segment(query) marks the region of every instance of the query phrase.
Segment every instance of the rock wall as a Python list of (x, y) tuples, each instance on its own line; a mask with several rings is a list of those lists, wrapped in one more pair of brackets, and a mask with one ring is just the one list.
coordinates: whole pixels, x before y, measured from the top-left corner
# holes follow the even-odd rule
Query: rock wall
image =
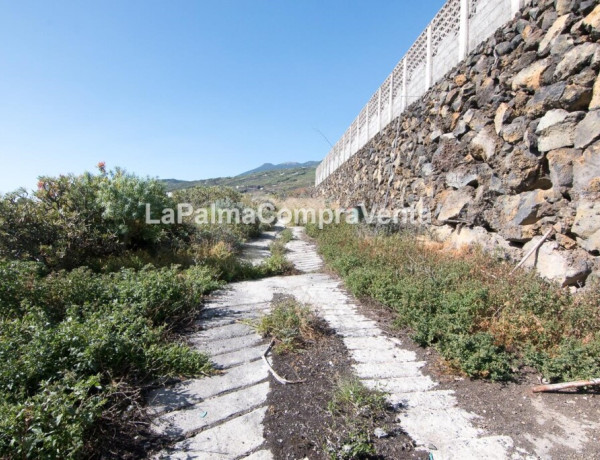
[(597, 0), (538, 0), (476, 49), (459, 65), (319, 186), (317, 193), (336, 200), (343, 206), (366, 205), (395, 209), (419, 205), (430, 209), (434, 232), (458, 244), (474, 242), (493, 250), (503, 248), (503, 253), (516, 260), (536, 244), (548, 230), (553, 229), (550, 238), (528, 262), (529, 266), (535, 265), (541, 274), (564, 285), (582, 285), (591, 273), (597, 274), (600, 270), (600, 59), (600, 6)]

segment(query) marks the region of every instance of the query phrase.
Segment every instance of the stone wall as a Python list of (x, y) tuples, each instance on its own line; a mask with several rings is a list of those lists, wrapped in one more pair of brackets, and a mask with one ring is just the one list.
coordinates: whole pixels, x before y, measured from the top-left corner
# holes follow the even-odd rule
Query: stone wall
[(600, 77), (600, 6), (596, 0), (537, 0), (478, 47), (459, 65), (317, 187), (319, 193), (335, 200), (345, 207), (361, 203), (394, 209), (417, 205), (431, 210), (433, 229), (438, 235), (457, 243), (478, 243), (490, 249), (502, 248), (512, 259), (519, 259), (552, 227), (551, 237), (527, 263), (537, 267), (541, 274), (566, 285), (583, 285), (590, 274), (600, 272)]

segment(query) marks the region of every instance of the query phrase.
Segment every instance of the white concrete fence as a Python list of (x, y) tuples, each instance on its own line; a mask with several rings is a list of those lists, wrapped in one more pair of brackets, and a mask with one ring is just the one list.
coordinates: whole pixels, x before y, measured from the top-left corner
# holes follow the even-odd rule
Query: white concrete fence
[(366, 144), (371, 139), (397, 117), (411, 104), (419, 99), (430, 87), (467, 56), (467, 54), (492, 35), (500, 27), (512, 19), (517, 12), (531, 0), (448, 0), (368, 102), (354, 121), (317, 168), (315, 182), (317, 186)]

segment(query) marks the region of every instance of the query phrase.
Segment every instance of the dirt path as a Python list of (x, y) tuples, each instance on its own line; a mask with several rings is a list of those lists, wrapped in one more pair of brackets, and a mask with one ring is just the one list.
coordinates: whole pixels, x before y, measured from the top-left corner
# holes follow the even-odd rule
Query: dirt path
[[(428, 452), (433, 459), (460, 459), (577, 458), (575, 450), (572, 457), (553, 457), (547, 445), (520, 442), (528, 436), (526, 426), (518, 436), (504, 435), (502, 430), (486, 429), (480, 415), (466, 410), (452, 388), (440, 386), (434, 374), (425, 370), (427, 363), (411, 343), (392, 336), (379, 327), (377, 321), (364, 315), (356, 301), (343, 289), (339, 280), (322, 271), (322, 262), (313, 244), (302, 239), (303, 229), (294, 228), (295, 239), (287, 245), (289, 259), (302, 274), (294, 276), (269, 278), (256, 281), (234, 283), (208, 302), (199, 321), (204, 330), (191, 336), (190, 340), (201, 350), (209, 352), (217, 366), (223, 369), (222, 375), (185, 382), (170, 388), (158, 390), (151, 396), (150, 405), (155, 414), (154, 432), (172, 438), (171, 446), (158, 454), (155, 458), (248, 459), (274, 459), (265, 442), (263, 425), (270, 382), (267, 369), (260, 357), (266, 348), (265, 341), (239, 320), (255, 318), (268, 311), (270, 303), (275, 295), (291, 295), (301, 302), (311, 305), (338, 335), (349, 352), (354, 372), (366, 386), (388, 392), (390, 402), (401, 407), (398, 420), (420, 450)], [(251, 248), (259, 247), (255, 260), (266, 255), (265, 245), (274, 235), (270, 235)]]

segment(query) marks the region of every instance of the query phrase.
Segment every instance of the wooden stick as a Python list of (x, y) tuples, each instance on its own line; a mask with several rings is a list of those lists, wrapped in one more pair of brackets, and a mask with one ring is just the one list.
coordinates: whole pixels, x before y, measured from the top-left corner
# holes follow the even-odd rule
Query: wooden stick
[(535, 246), (527, 253), (519, 263), (511, 272), (511, 274), (513, 273), (524, 264), (524, 263), (533, 253), (537, 251), (540, 246), (541, 246), (554, 230), (553, 228), (550, 228), (543, 236), (541, 240), (537, 242)]
[(306, 380), (290, 381), (278, 375), (272, 367), (267, 358), (268, 354), (272, 348), (275, 342), (275, 339), (273, 339), (266, 350), (262, 356), (263, 360), (267, 365), (271, 373), (276, 380), (282, 384), (295, 384), (304, 383)]
[(545, 385), (540, 385), (533, 388), (533, 393), (543, 392), (547, 392), (558, 391), (571, 388), (577, 388), (589, 386), (596, 386), (600, 385), (600, 378), (596, 379), (577, 381)]

